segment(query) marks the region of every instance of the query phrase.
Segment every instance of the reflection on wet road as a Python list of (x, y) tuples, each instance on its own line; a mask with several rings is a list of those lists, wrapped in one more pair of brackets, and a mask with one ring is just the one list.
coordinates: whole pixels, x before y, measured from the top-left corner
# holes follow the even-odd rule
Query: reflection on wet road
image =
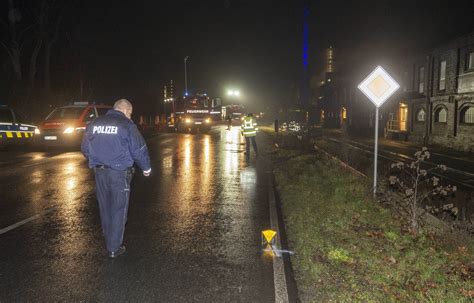
[(79, 152), (50, 154), (42, 153), (4, 154), (0, 163), (0, 229), (40, 214), (37, 218), (0, 235), (0, 248), (3, 252), (0, 261), (0, 301), (22, 300), (47, 301), (64, 300), (113, 301), (197, 301), (210, 302), (219, 301), (266, 302), (274, 300), (272, 264), (261, 257), (260, 231), (268, 227), (267, 185), (265, 164), (262, 160), (245, 162), (243, 139), (238, 128), (228, 131), (216, 127), (208, 134), (162, 134), (148, 141), (152, 162), (152, 176), (148, 179), (137, 173), (133, 182), (130, 208), (125, 237), (128, 252), (121, 258), (112, 261), (105, 257), (95, 197), (93, 175)]

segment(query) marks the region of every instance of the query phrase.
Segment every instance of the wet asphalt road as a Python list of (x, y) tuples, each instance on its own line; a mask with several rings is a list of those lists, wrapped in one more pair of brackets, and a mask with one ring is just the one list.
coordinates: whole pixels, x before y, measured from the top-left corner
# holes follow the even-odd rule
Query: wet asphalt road
[[(133, 181), (128, 220), (125, 235), (126, 254), (114, 260), (107, 259), (101, 232), (92, 171), (87, 168), (86, 161), (79, 152), (36, 152), (0, 151), (0, 229), (4, 231), (0, 235), (0, 302), (23, 301), (49, 301), (216, 302), (274, 302), (273, 270), (272, 260), (262, 257), (260, 231), (269, 227), (268, 208), (268, 164), (262, 156), (256, 161), (245, 162), (243, 153), (244, 147), (238, 128), (229, 131), (217, 126), (208, 134), (162, 134), (147, 141), (152, 161), (152, 176), (148, 179), (137, 173)], [(19, 222), (24, 224), (10, 230), (4, 229)]]

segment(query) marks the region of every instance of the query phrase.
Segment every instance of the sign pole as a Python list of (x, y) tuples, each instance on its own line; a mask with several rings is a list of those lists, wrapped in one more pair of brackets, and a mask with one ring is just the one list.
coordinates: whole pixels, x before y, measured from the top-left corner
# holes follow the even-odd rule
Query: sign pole
[(381, 66), (377, 66), (359, 85), (358, 87), (369, 99), (376, 106), (375, 117), (375, 126), (374, 149), (374, 166), (373, 189), (374, 198), (376, 197), (377, 189), (377, 177), (378, 143), (379, 119), (379, 108), (394, 92), (398, 90), (399, 85)]
[(375, 120), (375, 128), (374, 147), (374, 171), (373, 192), (374, 198), (376, 197), (377, 187), (377, 173), (378, 153), (378, 139), (379, 119), (379, 107), (376, 107)]

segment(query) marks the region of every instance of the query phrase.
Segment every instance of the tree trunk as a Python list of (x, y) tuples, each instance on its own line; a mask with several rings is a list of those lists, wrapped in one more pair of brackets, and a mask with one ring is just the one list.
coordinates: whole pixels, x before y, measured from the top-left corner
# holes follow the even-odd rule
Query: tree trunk
[(15, 78), (17, 81), (21, 81), (22, 79), (22, 74), (20, 56), (20, 50), (15, 48), (11, 50), (11, 54), (10, 58), (12, 63), (13, 70), (14, 72)]
[(13, 2), (9, 1), (10, 5), (8, 29), (11, 37), (11, 41), (10, 45), (2, 44), (6, 50), (11, 60), (16, 81), (21, 81), (22, 79), (21, 58), (20, 53), (21, 55), (21, 49), (19, 39), (17, 32), (16, 23), (20, 20), (16, 18), (16, 11), (13, 6)]
[(49, 94), (51, 91), (50, 70), (51, 52), (51, 43), (47, 43), (45, 46), (44, 53), (44, 89), (46, 94)]
[(43, 42), (41, 38), (39, 39), (38, 39), (33, 50), (30, 58), (29, 75), (29, 81), (30, 89), (31, 91), (34, 87), (37, 71), (37, 60), (39, 53), (41, 49), (42, 43)]
[(79, 75), (79, 91), (80, 99), (78, 100), (82, 101), (84, 97), (85, 80), (83, 75), (82, 68), (81, 69)]

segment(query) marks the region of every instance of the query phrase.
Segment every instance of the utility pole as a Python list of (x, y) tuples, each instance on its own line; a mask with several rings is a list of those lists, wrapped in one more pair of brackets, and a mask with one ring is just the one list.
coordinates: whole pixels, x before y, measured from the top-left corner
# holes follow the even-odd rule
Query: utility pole
[(187, 61), (189, 57), (190, 56), (186, 56), (184, 59), (184, 68), (185, 84), (185, 95), (188, 95), (187, 80)]
[(163, 95), (163, 104), (164, 110), (165, 120), (166, 118), (166, 114), (167, 116), (166, 110), (167, 94), (167, 86), (164, 86)]
[(309, 105), (310, 94), (309, 79), (310, 79), (309, 72), (310, 74), (309, 67), (309, 41), (310, 31), (309, 27), (310, 13), (310, 0), (305, 0), (303, 10), (303, 42), (302, 57), (303, 69), (302, 78), (300, 84), (300, 95), (299, 106), (305, 108)]

